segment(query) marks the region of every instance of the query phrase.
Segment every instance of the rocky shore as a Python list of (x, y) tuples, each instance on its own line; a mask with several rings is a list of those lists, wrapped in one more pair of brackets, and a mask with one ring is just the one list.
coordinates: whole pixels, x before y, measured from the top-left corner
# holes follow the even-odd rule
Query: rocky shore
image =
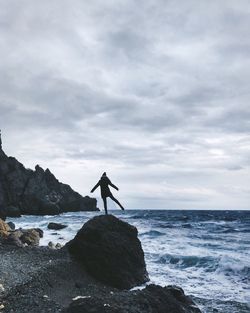
[[(181, 288), (174, 286), (162, 287), (154, 285), (150, 285), (140, 290), (129, 291), (129, 288), (145, 283), (148, 279), (143, 251), (137, 235), (137, 229), (113, 216), (97, 216), (85, 223), (74, 239), (60, 249), (52, 249), (48, 247), (41, 247), (32, 245), (18, 246), (14, 243), (7, 241), (7, 235), (0, 232), (0, 253), (1, 257), (0, 266), (0, 312), (29, 313), (57, 312), (72, 313), (108, 313), (195, 313), (201, 312), (189, 297), (185, 296)], [(8, 234), (14, 230), (7, 230)]]

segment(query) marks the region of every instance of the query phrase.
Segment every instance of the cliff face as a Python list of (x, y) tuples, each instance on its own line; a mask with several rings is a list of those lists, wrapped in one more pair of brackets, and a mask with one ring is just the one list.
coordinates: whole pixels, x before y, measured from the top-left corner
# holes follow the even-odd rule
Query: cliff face
[(21, 214), (39, 215), (56, 214), (72, 211), (94, 211), (98, 210), (96, 206), (97, 202), (96, 199), (87, 196), (83, 197), (69, 186), (58, 181), (54, 175), (47, 169), (44, 171), (38, 164), (35, 168), (35, 171), (27, 169), (13, 157), (9, 157), (5, 154), (0, 144), (0, 217), (9, 216), (17, 216)]

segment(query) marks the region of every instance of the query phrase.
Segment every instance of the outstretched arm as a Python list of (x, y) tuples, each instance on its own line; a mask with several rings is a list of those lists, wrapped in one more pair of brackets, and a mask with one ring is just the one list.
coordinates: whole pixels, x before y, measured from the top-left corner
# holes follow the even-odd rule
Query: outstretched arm
[(99, 185), (100, 185), (100, 181), (92, 188), (91, 192), (92, 194)]
[(113, 184), (112, 183), (109, 179), (109, 185), (113, 187), (114, 189), (119, 190), (119, 188)]

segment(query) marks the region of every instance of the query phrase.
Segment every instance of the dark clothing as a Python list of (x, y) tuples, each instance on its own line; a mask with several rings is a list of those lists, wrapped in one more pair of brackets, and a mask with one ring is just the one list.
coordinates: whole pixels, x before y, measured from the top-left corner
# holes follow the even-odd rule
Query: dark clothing
[(106, 176), (102, 176), (98, 183), (95, 185), (91, 191), (92, 192), (99, 186), (100, 186), (102, 199), (103, 198), (110, 197), (114, 197), (113, 196), (109, 188), (109, 185), (118, 190), (118, 187), (111, 183), (110, 179)]
[(101, 195), (103, 199), (105, 214), (108, 214), (107, 205), (107, 197), (109, 197), (120, 206), (121, 209), (124, 210), (124, 208), (120, 203), (112, 194), (109, 188), (109, 186), (111, 186), (117, 190), (120, 190), (115, 185), (111, 183), (110, 179), (106, 176), (106, 173), (104, 173), (99, 181), (93, 188), (91, 191), (92, 193), (99, 185), (101, 190)]

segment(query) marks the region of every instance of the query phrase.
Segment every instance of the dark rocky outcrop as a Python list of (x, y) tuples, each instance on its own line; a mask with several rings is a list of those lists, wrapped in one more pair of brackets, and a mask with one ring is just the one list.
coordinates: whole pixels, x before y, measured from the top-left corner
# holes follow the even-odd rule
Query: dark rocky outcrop
[(145, 289), (138, 291), (114, 293), (108, 294), (104, 296), (95, 295), (94, 297), (87, 297), (78, 299), (72, 302), (70, 306), (62, 312), (66, 313), (138, 313), (202, 313), (195, 305), (191, 299), (185, 295), (182, 289), (174, 286), (162, 287), (155, 285), (148, 285)]
[[(3, 207), (1, 208), (0, 206), (0, 218), (4, 218), (8, 216), (9, 217), (19, 217), (21, 216), (21, 212), (20, 209), (14, 206), (5, 206), (7, 207)], [(1, 177), (0, 179), (1, 181)]]
[(51, 173), (49, 169), (43, 170), (38, 164), (35, 168), (35, 171), (26, 168), (13, 157), (9, 157), (5, 154), (0, 144), (0, 217), (3, 218), (6, 216), (17, 217), (22, 214), (37, 215), (55, 215), (63, 212), (76, 211), (93, 211), (98, 210), (96, 206), (96, 199), (88, 197), (89, 196), (83, 197), (69, 186), (58, 181), (55, 176)]
[(50, 222), (48, 225), (48, 229), (55, 230), (59, 230), (63, 229), (67, 227), (67, 225), (65, 225), (58, 223)]
[(103, 216), (97, 216), (87, 222), (77, 234), (74, 239), (67, 244), (70, 253), (76, 257), (83, 264), (87, 271), (97, 279), (111, 286), (121, 289), (128, 289), (146, 282), (148, 279), (148, 275), (146, 269), (144, 257), (144, 253), (142, 249), (141, 244), (137, 236), (138, 234), (137, 229), (133, 226), (125, 222), (120, 220), (112, 215), (105, 215)]

